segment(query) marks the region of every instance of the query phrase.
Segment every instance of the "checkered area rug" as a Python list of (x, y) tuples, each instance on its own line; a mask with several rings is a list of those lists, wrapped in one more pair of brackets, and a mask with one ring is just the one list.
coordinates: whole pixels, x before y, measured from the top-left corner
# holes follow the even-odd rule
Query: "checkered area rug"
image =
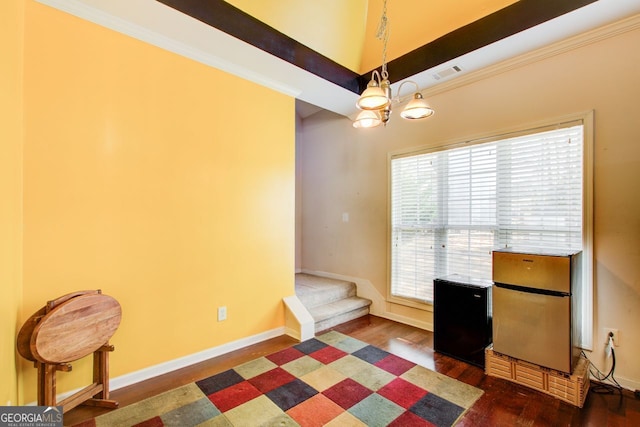
[(84, 427), (119, 426), (243, 426), (452, 426), (482, 394), (482, 390), (442, 375), (351, 337), (332, 331), (278, 352), (252, 361), (216, 375), (111, 412), (78, 425)]

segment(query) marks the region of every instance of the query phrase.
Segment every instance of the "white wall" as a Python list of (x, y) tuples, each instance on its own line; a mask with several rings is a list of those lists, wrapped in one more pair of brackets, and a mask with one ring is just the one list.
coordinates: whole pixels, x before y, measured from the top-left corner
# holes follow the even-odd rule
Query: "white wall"
[[(437, 114), (425, 122), (409, 123), (400, 119), (397, 110), (386, 128), (355, 130), (348, 119), (326, 112), (319, 113), (304, 120), (298, 143), (301, 173), (299, 184), (304, 195), (302, 206), (302, 269), (359, 278), (373, 284), (382, 295), (386, 295), (387, 273), (387, 161), (388, 153), (411, 147), (443, 145), (449, 141), (460, 140), (590, 110), (595, 110), (595, 251), (594, 352), (589, 356), (598, 368), (605, 369), (603, 327), (611, 327), (620, 329), (621, 346), (617, 352), (616, 378), (629, 388), (640, 388), (640, 363), (636, 360), (640, 349), (640, 334), (635, 330), (640, 323), (640, 193), (637, 188), (640, 181), (640, 83), (640, 17), (634, 17), (614, 34), (549, 55), (468, 83), (427, 97)], [(433, 320), (430, 312), (387, 303), (386, 313), (429, 325)], [(344, 222), (341, 215), (349, 212), (349, 222)]]

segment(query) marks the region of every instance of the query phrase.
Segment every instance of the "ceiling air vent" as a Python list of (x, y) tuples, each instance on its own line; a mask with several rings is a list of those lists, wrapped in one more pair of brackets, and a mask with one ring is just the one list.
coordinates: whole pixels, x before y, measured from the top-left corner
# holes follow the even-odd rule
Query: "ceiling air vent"
[(435, 80), (439, 80), (448, 77), (457, 73), (461, 72), (462, 70), (459, 66), (455, 65), (457, 66), (450, 67), (432, 75)]

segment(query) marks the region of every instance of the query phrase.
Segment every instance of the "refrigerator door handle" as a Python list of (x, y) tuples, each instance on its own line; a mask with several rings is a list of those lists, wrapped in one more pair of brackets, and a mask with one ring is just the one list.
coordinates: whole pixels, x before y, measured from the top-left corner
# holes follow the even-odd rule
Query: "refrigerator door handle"
[(494, 282), (494, 286), (501, 288), (517, 291), (528, 293), (544, 295), (560, 297), (566, 297), (572, 294), (561, 292), (544, 289), (534, 288), (509, 284)]

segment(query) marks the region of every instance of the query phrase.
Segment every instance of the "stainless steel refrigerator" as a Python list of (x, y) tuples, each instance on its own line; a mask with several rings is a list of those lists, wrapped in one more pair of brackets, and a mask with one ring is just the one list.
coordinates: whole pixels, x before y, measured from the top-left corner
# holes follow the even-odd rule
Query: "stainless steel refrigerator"
[(493, 252), (493, 350), (500, 353), (544, 367), (571, 374), (580, 355), (580, 326), (581, 252), (569, 253), (540, 252), (535, 253), (500, 250)]

